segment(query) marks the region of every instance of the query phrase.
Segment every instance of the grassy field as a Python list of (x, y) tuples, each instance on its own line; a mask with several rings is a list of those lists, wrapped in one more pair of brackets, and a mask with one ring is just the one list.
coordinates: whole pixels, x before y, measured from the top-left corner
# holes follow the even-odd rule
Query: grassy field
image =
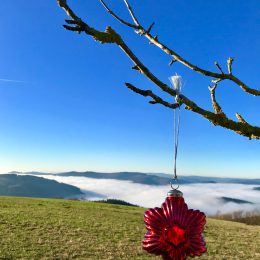
[[(161, 259), (148, 254), (142, 250), (141, 243), (144, 234), (143, 213), (146, 209), (133, 207), (104, 204), (100, 203), (73, 201), (50, 199), (38, 199), (7, 197), (0, 197), (0, 259), (114, 259)], [(205, 234), (208, 250), (208, 252), (199, 259), (260, 259), (260, 226), (253, 226), (227, 221), (208, 219)]]

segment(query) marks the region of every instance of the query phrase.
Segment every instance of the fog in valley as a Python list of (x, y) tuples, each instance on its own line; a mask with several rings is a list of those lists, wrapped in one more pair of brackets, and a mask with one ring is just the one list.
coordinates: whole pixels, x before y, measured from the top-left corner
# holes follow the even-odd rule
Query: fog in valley
[[(185, 200), (189, 208), (199, 209), (210, 215), (214, 215), (218, 213), (229, 213), (240, 210), (247, 211), (260, 210), (260, 191), (254, 190), (253, 189), (256, 185), (233, 184), (219, 183), (210, 183), (208, 184), (195, 184), (183, 185), (179, 188), (184, 194)], [(97, 179), (82, 177), (67, 177), (51, 175), (43, 175), (42, 177), (55, 180), (59, 182), (70, 184), (80, 188), (83, 191), (91, 191), (101, 195), (100, 196), (94, 197), (83, 197), (80, 199), (93, 200), (97, 200), (110, 198), (123, 200), (136, 205), (146, 207), (151, 207), (160, 206), (165, 199), (167, 193), (170, 189), (170, 186), (162, 186), (146, 185), (130, 182), (132, 181), (123, 181), (107, 179)], [(226, 202), (221, 199), (223, 197), (238, 199), (242, 201), (247, 201), (253, 203), (242, 203)]]

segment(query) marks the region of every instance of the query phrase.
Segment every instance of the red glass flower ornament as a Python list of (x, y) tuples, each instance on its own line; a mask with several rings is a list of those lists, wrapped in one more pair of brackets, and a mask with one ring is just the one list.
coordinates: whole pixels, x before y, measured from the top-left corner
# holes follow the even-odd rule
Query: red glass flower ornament
[(148, 231), (145, 235), (143, 242), (143, 248), (149, 252), (158, 255), (162, 255), (164, 260), (184, 260), (189, 256), (193, 257), (195, 256), (199, 256), (206, 251), (205, 243), (202, 234), (206, 220), (205, 214), (198, 210), (188, 209), (187, 204), (185, 203), (181, 192), (177, 190), (173, 190), (169, 192), (167, 197), (161, 208), (156, 207), (145, 212), (144, 219), (145, 224)]

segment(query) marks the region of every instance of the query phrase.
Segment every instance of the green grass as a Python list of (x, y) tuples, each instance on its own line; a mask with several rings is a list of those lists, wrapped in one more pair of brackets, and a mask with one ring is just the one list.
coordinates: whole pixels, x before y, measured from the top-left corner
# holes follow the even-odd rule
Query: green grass
[[(143, 213), (146, 209), (133, 207), (113, 205), (90, 202), (71, 201), (54, 199), (38, 199), (7, 197), (0, 197), (0, 259), (121, 259), (161, 259), (148, 254), (142, 250), (141, 242), (145, 231), (143, 221)], [(207, 243), (208, 251), (201, 259), (260, 259), (260, 227), (220, 220), (208, 219), (205, 234)]]

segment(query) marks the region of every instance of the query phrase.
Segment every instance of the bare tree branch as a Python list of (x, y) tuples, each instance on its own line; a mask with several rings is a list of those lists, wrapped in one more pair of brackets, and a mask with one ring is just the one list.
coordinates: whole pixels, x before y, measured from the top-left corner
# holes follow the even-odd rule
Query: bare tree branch
[(150, 41), (148, 42), (155, 45), (158, 47), (167, 54), (169, 55), (182, 64), (190, 69), (203, 75), (211, 77), (222, 80), (230, 80), (241, 87), (242, 90), (246, 92), (255, 96), (260, 96), (260, 90), (254, 89), (249, 87), (244, 83), (236, 77), (232, 75), (232, 67), (231, 69), (233, 58), (228, 68), (229, 72), (229, 74), (224, 73), (222, 69), (221, 68), (217, 66), (221, 73), (218, 73), (212, 72), (208, 70), (203, 69), (193, 64), (186, 60), (181, 56), (171, 49), (169, 48), (164, 44), (160, 42), (157, 36), (153, 37), (150, 33), (150, 31), (144, 29), (144, 28), (137, 19), (135, 15), (131, 6), (127, 0), (123, 0), (126, 4), (128, 10), (135, 24), (139, 27), (138, 34), (143, 35)]
[(125, 84), (128, 88), (129, 89), (141, 95), (146, 97), (148, 96), (153, 98), (153, 101), (149, 101), (150, 104), (161, 104), (165, 106), (166, 107), (174, 109), (180, 106), (181, 105), (177, 103), (173, 103), (173, 104), (166, 101), (161, 98), (153, 93), (151, 90), (143, 90), (134, 86), (133, 85), (129, 83), (125, 83)]
[(161, 49), (166, 53), (187, 67), (194, 71), (206, 76), (208, 76), (223, 80), (227, 79), (232, 81), (238, 85), (239, 85), (242, 90), (246, 92), (255, 96), (260, 96), (260, 90), (254, 89), (249, 87), (244, 83), (236, 77), (234, 75), (230, 74), (221, 73), (221, 74), (209, 71), (201, 68), (189, 62), (183, 58), (178, 54), (159, 41), (158, 38), (154, 38), (148, 33), (144, 32), (143, 34), (147, 39), (148, 37), (149, 41)]
[[(84, 31), (88, 35), (92, 36), (96, 40), (102, 43), (113, 43), (120, 47), (132, 61), (134, 64), (134, 68), (141, 72), (145, 76), (149, 79), (163, 91), (174, 97), (177, 95), (176, 91), (164, 83), (153, 74), (140, 60), (128, 46), (117, 32), (108, 26), (104, 32), (99, 31), (91, 27), (80, 19), (71, 9), (67, 4), (67, 0), (57, 0), (60, 7), (63, 8), (66, 13), (72, 20), (65, 20), (69, 25), (65, 25), (65, 29), (72, 31)], [(179, 95), (182, 104), (185, 104), (185, 108), (199, 114), (214, 124), (231, 130), (239, 134), (249, 138), (258, 139), (260, 138), (260, 128), (246, 123), (241, 120), (238, 122), (228, 119), (217, 102), (215, 96), (215, 88), (211, 90), (211, 96), (215, 113), (206, 110), (200, 107), (194, 102), (183, 95)], [(143, 90), (136, 87), (129, 83), (126, 83), (127, 87), (138, 94), (145, 96), (149, 96), (153, 98), (152, 104), (159, 103), (170, 108), (176, 108), (176, 104), (171, 104), (167, 102), (160, 97), (156, 95), (150, 90)], [(124, 0), (128, 5), (128, 9), (136, 25), (140, 24), (133, 13), (131, 8), (126, 0)], [(214, 77), (221, 80), (224, 78)], [(218, 76), (223, 74), (213, 74)], [(228, 74), (230, 77), (233, 76)]]

